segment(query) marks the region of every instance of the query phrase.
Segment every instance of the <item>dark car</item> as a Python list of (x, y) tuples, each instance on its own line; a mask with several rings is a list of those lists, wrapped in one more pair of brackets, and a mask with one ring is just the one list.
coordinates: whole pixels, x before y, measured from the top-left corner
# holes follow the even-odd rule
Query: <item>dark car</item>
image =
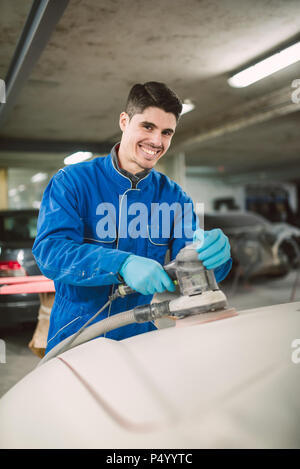
[[(36, 238), (38, 210), (30, 209), (22, 210), (1, 210), (0, 213), (0, 285), (4, 283), (1, 279), (5, 277), (25, 276), (42, 275), (32, 253), (32, 248), (35, 237)], [(5, 327), (14, 324), (36, 321), (40, 304), (40, 300), (38, 294), (10, 294), (8, 295), (0, 295), (0, 326)]]
[(270, 222), (260, 215), (251, 212), (229, 211), (230, 212), (205, 214), (204, 222), (206, 230), (217, 228), (221, 228), (228, 237), (230, 241), (233, 261), (233, 267), (231, 275), (240, 267), (239, 272), (247, 278), (261, 276), (278, 276), (285, 275), (293, 269), (299, 267), (300, 263), (300, 229), (285, 223), (274, 223)]

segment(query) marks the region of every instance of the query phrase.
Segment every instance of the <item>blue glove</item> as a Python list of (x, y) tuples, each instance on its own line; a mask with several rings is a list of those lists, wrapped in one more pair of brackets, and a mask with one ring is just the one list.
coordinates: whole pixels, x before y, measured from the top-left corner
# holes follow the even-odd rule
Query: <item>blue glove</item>
[(199, 228), (194, 232), (193, 241), (197, 243), (199, 241), (199, 246), (195, 249), (199, 253), (198, 257), (202, 262), (204, 266), (208, 269), (214, 269), (222, 265), (231, 259), (230, 246), (228, 238), (221, 229), (214, 229), (209, 231), (205, 231)]
[(140, 293), (144, 295), (152, 295), (157, 292), (161, 293), (166, 290), (175, 291), (175, 285), (163, 268), (157, 261), (140, 256), (133, 255), (129, 255), (123, 263), (119, 272), (128, 286)]

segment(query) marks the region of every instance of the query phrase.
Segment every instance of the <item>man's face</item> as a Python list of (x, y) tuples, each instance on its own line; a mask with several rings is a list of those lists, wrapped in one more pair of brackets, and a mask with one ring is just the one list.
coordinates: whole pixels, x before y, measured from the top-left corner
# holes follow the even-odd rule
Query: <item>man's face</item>
[(177, 124), (174, 113), (168, 113), (159, 108), (153, 107), (147, 107), (143, 113), (133, 115), (131, 121), (127, 113), (122, 112), (120, 116), (120, 127), (123, 133), (119, 150), (119, 160), (122, 167), (128, 171), (134, 174), (143, 170), (153, 168), (159, 159), (165, 154), (169, 147)]

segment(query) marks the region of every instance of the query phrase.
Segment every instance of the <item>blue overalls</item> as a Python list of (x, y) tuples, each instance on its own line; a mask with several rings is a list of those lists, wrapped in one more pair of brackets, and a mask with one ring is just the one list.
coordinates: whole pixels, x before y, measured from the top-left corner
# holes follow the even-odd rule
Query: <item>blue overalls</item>
[[(170, 250), (170, 260), (174, 259), (180, 249), (192, 240), (192, 233), (198, 225), (197, 217), (192, 209), (189, 218), (190, 229), (184, 230), (181, 237), (173, 235), (176, 222), (176, 212), (170, 211), (170, 233), (166, 235), (157, 229), (157, 217), (154, 226), (151, 222), (151, 210), (162, 203), (192, 206), (192, 201), (180, 187), (166, 176), (153, 169), (133, 187), (132, 181), (117, 170), (110, 155), (103, 157), (98, 157), (91, 161), (68, 166), (60, 170), (50, 181), (44, 193), (38, 220), (38, 232), (33, 248), (33, 254), (42, 273), (47, 277), (54, 280), (56, 293), (51, 315), (46, 353), (63, 339), (78, 331), (80, 327), (106, 303), (115, 285), (120, 283), (119, 268), (130, 253), (154, 259), (163, 265), (167, 251)], [(100, 314), (96, 321), (102, 320), (108, 316), (151, 302), (152, 296), (146, 296), (136, 293), (116, 300)], [(119, 340), (156, 329), (152, 322), (128, 325), (106, 333), (106, 337)], [(126, 231), (131, 225), (137, 230), (137, 212), (140, 206), (147, 210), (148, 221), (141, 236), (128, 236)], [(215, 270), (217, 281), (221, 281), (227, 275), (231, 266), (231, 261)]]

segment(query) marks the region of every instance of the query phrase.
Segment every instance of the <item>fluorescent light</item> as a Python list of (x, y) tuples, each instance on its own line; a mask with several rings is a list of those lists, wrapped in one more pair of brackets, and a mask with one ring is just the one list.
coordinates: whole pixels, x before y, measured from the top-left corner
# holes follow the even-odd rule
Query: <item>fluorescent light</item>
[(187, 99), (187, 100), (184, 101), (183, 104), (181, 115), (185, 114), (191, 111), (195, 108), (195, 106), (191, 101)]
[(41, 201), (34, 200), (32, 203), (32, 207), (38, 209), (40, 209), (41, 203)]
[(92, 157), (93, 155), (93, 153), (89, 152), (84, 152), (80, 151), (78, 152), (77, 152), (68, 156), (64, 159), (64, 163), (65, 165), (74, 164), (84, 161)]
[(228, 79), (229, 86), (240, 88), (245, 87), (270, 75), (300, 60), (300, 42), (297, 43), (281, 51), (234, 75)]
[(31, 182), (35, 183), (40, 182), (46, 179), (47, 178), (47, 174), (45, 173), (36, 173), (35, 175), (31, 177)]

